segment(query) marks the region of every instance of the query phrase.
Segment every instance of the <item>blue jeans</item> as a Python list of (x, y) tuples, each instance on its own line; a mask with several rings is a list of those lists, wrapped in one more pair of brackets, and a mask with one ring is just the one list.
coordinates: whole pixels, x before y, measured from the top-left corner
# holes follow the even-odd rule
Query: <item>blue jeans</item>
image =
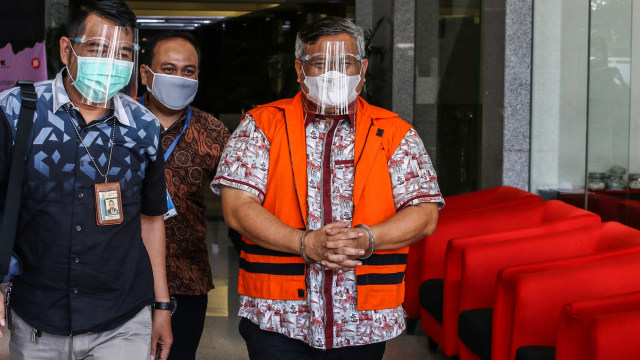
[(246, 343), (249, 354), (250, 360), (302, 360), (306, 359), (313, 360), (381, 360), (384, 354), (386, 343), (382, 342), (361, 346), (354, 346), (324, 350), (316, 349), (301, 341), (293, 339), (281, 334), (260, 329), (258, 325), (245, 318), (242, 318), (239, 325), (239, 331)]

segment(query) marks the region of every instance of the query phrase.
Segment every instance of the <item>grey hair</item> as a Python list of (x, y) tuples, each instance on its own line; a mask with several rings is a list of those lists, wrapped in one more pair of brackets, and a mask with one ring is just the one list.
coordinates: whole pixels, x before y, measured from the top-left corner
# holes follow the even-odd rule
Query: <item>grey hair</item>
[(355, 40), (358, 53), (361, 57), (365, 58), (365, 47), (364, 32), (362, 28), (354, 24), (350, 21), (344, 18), (338, 17), (325, 17), (313, 23), (306, 25), (297, 33), (295, 47), (295, 55), (296, 59), (301, 59), (305, 54), (307, 45), (313, 45), (322, 36), (343, 33), (350, 35)]

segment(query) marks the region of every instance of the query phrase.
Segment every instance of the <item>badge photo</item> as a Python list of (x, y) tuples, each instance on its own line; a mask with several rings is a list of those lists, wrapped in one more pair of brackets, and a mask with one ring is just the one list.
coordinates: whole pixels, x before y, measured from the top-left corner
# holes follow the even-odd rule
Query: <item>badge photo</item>
[(123, 220), (123, 211), (120, 190), (120, 184), (116, 182), (114, 183), (109, 183), (95, 184), (96, 216), (96, 221), (99, 226), (120, 224)]

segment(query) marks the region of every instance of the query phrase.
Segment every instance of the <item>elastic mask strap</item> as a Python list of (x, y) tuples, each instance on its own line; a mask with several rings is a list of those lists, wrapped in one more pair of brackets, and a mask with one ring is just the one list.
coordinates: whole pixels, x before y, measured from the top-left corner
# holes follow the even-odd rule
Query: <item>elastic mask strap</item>
[[(152, 74), (153, 74), (153, 83), (151, 87), (149, 87), (149, 84), (146, 84), (146, 87), (149, 93), (154, 94), (153, 88), (155, 86), (156, 82), (156, 77), (157, 73), (153, 72), (149, 66), (147, 65), (145, 65), (148, 71)], [(155, 95), (154, 96), (154, 98), (158, 99)], [(160, 103), (164, 104), (161, 100)]]
[[(71, 42), (71, 40), (69, 40), (70, 44), (70, 47), (73, 53), (76, 57), (77, 61), (77, 69), (79, 66), (79, 57), (75, 51)], [(73, 77), (68, 66), (65, 66), (66, 69), (69, 76), (73, 83), (74, 82), (76, 81)]]
[(69, 76), (72, 82), (72, 83), (76, 81), (75, 80), (71, 74), (71, 73), (68, 67), (66, 66), (63, 68), (66, 69), (67, 73)]
[[(155, 81), (156, 73), (153, 72), (149, 66), (145, 64), (146, 67), (148, 72), (151, 72), (149, 73), (153, 74), (153, 82), (155, 85)], [(153, 83), (151, 87), (151, 89), (147, 83), (146, 86), (146, 87), (149, 92), (153, 93), (152, 88), (153, 90)]]
[[(155, 84), (155, 76), (156, 74), (151, 70), (149, 66), (145, 64), (147, 71), (153, 74), (153, 79)], [(148, 92), (153, 93), (152, 88), (150, 88), (148, 83), (144, 86), (146, 86)], [(153, 88), (153, 85), (152, 86)]]
[[(301, 66), (301, 70), (305, 78), (305, 81), (308, 76), (306, 74), (304, 70), (304, 68), (305, 67)], [(310, 95), (306, 92), (305, 92), (303, 87), (301, 85), (301, 89), (304, 94), (308, 97)], [(304, 84), (304, 81), (303, 82)]]
[(70, 43), (70, 47), (73, 53), (76, 57), (77, 59), (78, 57), (78, 56), (74, 49), (72, 43), (71, 45), (71, 40)]

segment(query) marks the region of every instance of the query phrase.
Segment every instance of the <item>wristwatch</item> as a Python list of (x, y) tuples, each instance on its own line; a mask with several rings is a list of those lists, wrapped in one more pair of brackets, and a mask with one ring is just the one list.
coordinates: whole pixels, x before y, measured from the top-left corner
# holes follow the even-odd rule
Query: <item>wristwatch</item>
[(169, 302), (155, 302), (151, 307), (155, 310), (166, 310), (170, 311), (172, 316), (175, 312), (177, 307), (177, 301), (175, 297), (171, 297)]

